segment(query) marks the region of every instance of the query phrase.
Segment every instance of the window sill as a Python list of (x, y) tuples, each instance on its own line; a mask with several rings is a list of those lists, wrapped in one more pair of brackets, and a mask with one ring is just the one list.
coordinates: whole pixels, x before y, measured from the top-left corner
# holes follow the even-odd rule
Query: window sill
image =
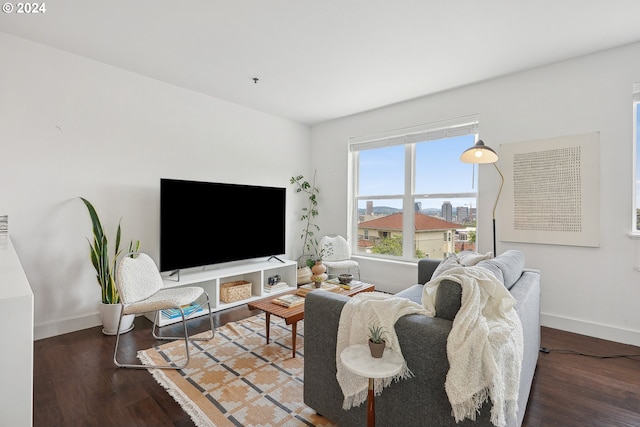
[[(355, 255), (352, 254), (351, 258), (360, 262), (376, 262), (390, 264), (394, 265), (413, 266), (417, 264), (417, 260), (411, 261), (404, 260), (398, 259), (399, 260), (386, 258), (369, 256)], [(640, 234), (639, 237), (640, 239)]]

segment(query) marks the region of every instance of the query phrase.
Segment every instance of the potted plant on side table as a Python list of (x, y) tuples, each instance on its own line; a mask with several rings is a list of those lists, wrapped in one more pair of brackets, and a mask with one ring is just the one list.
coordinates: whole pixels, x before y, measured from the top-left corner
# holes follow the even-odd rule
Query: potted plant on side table
[(385, 340), (382, 338), (385, 332), (383, 327), (378, 325), (369, 326), (369, 339), (368, 343), (369, 345), (371, 356), (375, 358), (382, 358), (386, 344)]
[[(119, 297), (114, 278), (115, 268), (115, 264), (120, 252), (121, 225), (119, 221), (117, 230), (113, 258), (113, 262), (110, 261), (108, 251), (108, 240), (104, 232), (101, 222), (95, 209), (89, 201), (81, 197), (81, 198), (88, 210), (92, 222), (93, 234), (93, 244), (89, 240), (90, 250), (90, 259), (97, 273), (96, 277), (102, 293), (100, 312), (103, 328), (102, 332), (106, 335), (115, 335), (117, 332), (118, 322), (121, 307), (119, 303)], [(121, 333), (127, 332), (133, 329), (134, 314), (123, 316), (120, 328)], [(132, 240), (129, 245), (129, 252), (138, 251), (141, 242)]]

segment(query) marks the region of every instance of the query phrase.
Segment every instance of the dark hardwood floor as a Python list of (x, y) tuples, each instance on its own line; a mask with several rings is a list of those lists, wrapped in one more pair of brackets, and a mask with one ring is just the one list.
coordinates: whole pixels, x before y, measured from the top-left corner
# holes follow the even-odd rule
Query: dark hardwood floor
[[(115, 338), (102, 335), (100, 327), (35, 341), (34, 348), (34, 427), (74, 426), (119, 427), (136, 426), (193, 426), (191, 419), (146, 370), (116, 369), (112, 361)], [(624, 358), (601, 359), (552, 351), (540, 355), (523, 427), (606, 427), (613, 426), (640, 427), (640, 357), (635, 360)], [(640, 354), (639, 348), (542, 327), (542, 346), (551, 349), (560, 349), (600, 355), (627, 354)], [(157, 343), (150, 335), (151, 322), (140, 316), (135, 322), (135, 329), (121, 337), (122, 357), (135, 362), (135, 349), (146, 349)], [(248, 311), (245, 306), (216, 313), (216, 326), (259, 313)], [(190, 325), (194, 332), (205, 330), (208, 324), (201, 318), (190, 321)], [(162, 332), (177, 333), (168, 326)]]
[[(568, 427), (572, 426), (613, 427), (640, 427), (640, 348), (576, 334), (542, 327), (542, 347), (552, 350), (550, 353), (540, 353), (523, 427)], [(586, 354), (603, 356), (616, 355), (637, 355), (632, 358), (599, 358), (561, 352), (555, 350), (569, 350)]]

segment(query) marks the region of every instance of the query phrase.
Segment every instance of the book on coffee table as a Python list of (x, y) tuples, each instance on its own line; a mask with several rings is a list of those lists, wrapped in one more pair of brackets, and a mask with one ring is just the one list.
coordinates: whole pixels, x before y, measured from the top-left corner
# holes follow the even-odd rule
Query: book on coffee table
[(274, 299), (271, 301), (275, 304), (281, 305), (285, 307), (293, 307), (304, 303), (305, 299), (299, 295), (291, 294), (287, 294)]
[(362, 286), (367, 283), (365, 283), (360, 281), (353, 280), (350, 282), (346, 284), (340, 282), (338, 278), (334, 278), (329, 280), (325, 283), (334, 284), (343, 289), (347, 290), (356, 289)]
[(297, 294), (303, 296), (312, 291), (321, 290), (333, 292), (337, 291), (341, 289), (341, 287), (337, 285), (325, 282), (324, 281), (318, 289), (313, 283), (300, 286), (298, 289)]

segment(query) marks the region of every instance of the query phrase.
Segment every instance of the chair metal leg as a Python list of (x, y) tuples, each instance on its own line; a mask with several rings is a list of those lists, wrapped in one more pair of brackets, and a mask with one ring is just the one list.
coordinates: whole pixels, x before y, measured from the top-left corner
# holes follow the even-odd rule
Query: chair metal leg
[(157, 339), (167, 340), (171, 339), (175, 340), (180, 339), (185, 341), (185, 347), (186, 359), (184, 363), (180, 365), (171, 364), (169, 365), (155, 365), (133, 364), (128, 364), (122, 363), (117, 360), (117, 353), (119, 345), (120, 331), (120, 326), (122, 318), (124, 314), (124, 306), (122, 307), (118, 324), (116, 335), (116, 340), (113, 359), (116, 366), (125, 368), (142, 369), (182, 369), (186, 367), (190, 360), (189, 341), (203, 341), (213, 339), (215, 332), (214, 325), (209, 296), (205, 291), (206, 303), (209, 310), (209, 315), (211, 331), (211, 337), (193, 338), (189, 338), (186, 320), (188, 320), (190, 316), (185, 317), (184, 312), (181, 308), (182, 323), (184, 336), (171, 337), (159, 336), (156, 334), (157, 322), (159, 318), (160, 312), (156, 310), (152, 330), (152, 335)]
[[(209, 311), (209, 318), (210, 322), (211, 336), (206, 337), (194, 338), (188, 338), (192, 341), (207, 341), (213, 338), (215, 329), (214, 327), (213, 316), (211, 309), (210, 301), (208, 293), (205, 290), (203, 293), (206, 298), (206, 302), (200, 305), (201, 306), (206, 304)], [(159, 313), (157, 310), (154, 319), (154, 323), (152, 331), (154, 338), (161, 340), (167, 340), (184, 339), (184, 336), (163, 336), (157, 335), (156, 331), (159, 331), (159, 327), (157, 327), (157, 321), (159, 317)], [(191, 318), (191, 314), (184, 319), (188, 320)]]

